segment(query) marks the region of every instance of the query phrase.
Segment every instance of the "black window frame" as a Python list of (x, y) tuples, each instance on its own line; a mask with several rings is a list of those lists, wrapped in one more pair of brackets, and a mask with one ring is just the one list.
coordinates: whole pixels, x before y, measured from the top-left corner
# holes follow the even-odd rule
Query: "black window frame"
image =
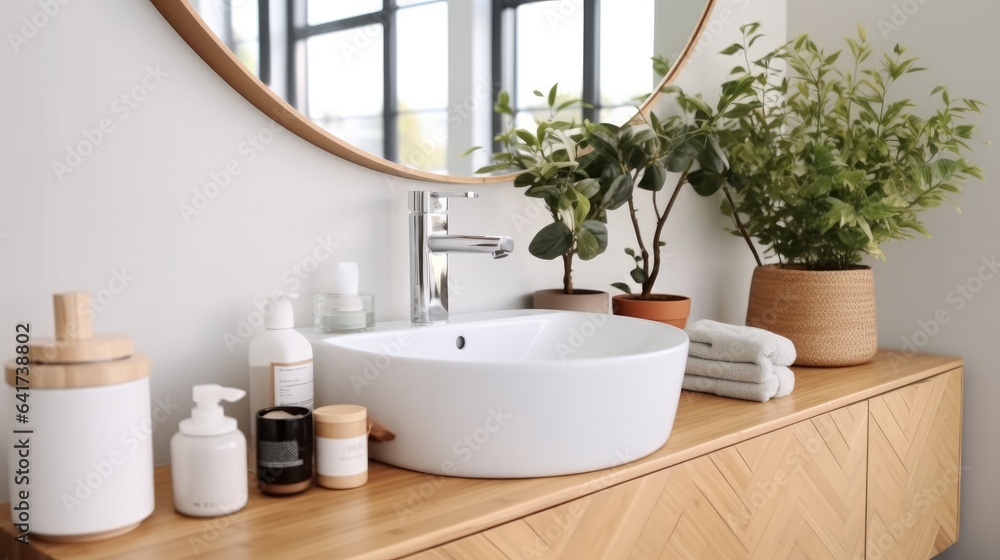
[[(504, 27), (506, 12), (528, 4), (543, 2), (549, 0), (493, 0), (492, 11), (491, 64), (492, 68), (493, 98), (496, 99), (502, 89), (506, 89), (512, 98), (510, 104), (516, 115), (521, 108), (517, 95), (517, 85), (516, 56), (511, 62), (511, 83), (504, 83), (505, 66), (504, 53), (505, 42), (510, 40), (512, 48), (517, 42), (517, 18), (510, 18), (513, 27), (509, 31)], [(590, 105), (583, 108), (583, 118), (596, 122), (599, 112), (603, 107), (600, 103), (600, 14), (601, 4), (600, 0), (583, 0), (582, 5), (584, 10), (582, 88), (581, 100)], [(502, 115), (494, 112), (492, 118), (494, 136), (505, 132)], [(497, 144), (496, 150), (503, 149)]]
[[(298, 58), (303, 51), (297, 47), (300, 42), (313, 37), (329, 33), (361, 28), (376, 23), (383, 25), (383, 71), (382, 158), (399, 163), (399, 123), (401, 115), (397, 90), (398, 78), (397, 17), (400, 10), (437, 3), (447, 0), (425, 0), (400, 7), (396, 0), (382, 0), (382, 8), (376, 11), (313, 25), (307, 23), (307, 0), (287, 0), (286, 5), (287, 11), (286, 18), (287, 26), (286, 95), (289, 102), (297, 107), (305, 115), (306, 107), (298, 107), (300, 99), (303, 105), (308, 102), (304, 97), (300, 98), (298, 90), (305, 79), (299, 75), (302, 67)], [(407, 111), (415, 114), (423, 111)]]
[(363, 28), (375, 22), (383, 25), (383, 111), (382, 130), (383, 158), (395, 162), (398, 157), (397, 129), (398, 117), (398, 97), (396, 93), (397, 72), (396, 38), (396, 13), (399, 9), (395, 0), (383, 0), (381, 10), (337, 20), (311, 25), (307, 23), (307, 0), (288, 0), (286, 4), (287, 39), (286, 82), (287, 99), (306, 115), (308, 99), (301, 97), (303, 107), (298, 107), (300, 85), (304, 82), (304, 77), (300, 75), (300, 69), (305, 66), (299, 62), (300, 50), (298, 46), (300, 42), (316, 36), (341, 31)]
[[(271, 81), (271, 59), (270, 24), (269, 0), (257, 0), (258, 44), (257, 48), (258, 60), (257, 77), (264, 83), (270, 85)], [(234, 35), (232, 7), (227, 3), (219, 3), (219, 9), (223, 11), (223, 15), (220, 19), (224, 23), (220, 38), (233, 54), (239, 53)]]
[[(424, 0), (400, 7), (397, 0), (382, 0), (382, 8), (376, 11), (313, 25), (307, 23), (307, 0), (285, 0), (285, 71), (283, 76), (272, 75), (269, 0), (258, 0), (259, 51), (259, 77), (266, 85), (277, 79), (284, 81), (286, 100), (306, 115), (308, 100), (299, 93), (306, 78), (301, 75), (304, 62), (299, 59), (305, 51), (299, 46), (309, 38), (329, 33), (361, 28), (376, 23), (383, 26), (383, 69), (382, 158), (399, 163), (399, 122), (402, 114), (399, 108), (398, 91), (397, 17), (400, 10), (448, 0)], [(507, 15), (521, 6), (550, 0), (492, 0), (490, 45), (492, 94), (494, 100), (504, 88), (511, 96), (510, 105), (515, 112), (526, 110), (517, 98), (517, 58), (511, 54), (510, 68), (505, 68), (504, 48), (508, 40), (512, 48), (517, 42), (517, 18), (509, 17), (511, 29), (504, 29)], [(584, 12), (582, 86), (581, 99), (586, 104), (582, 109), (582, 118), (596, 122), (601, 110), (623, 106), (618, 104), (604, 106), (600, 101), (600, 82), (601, 0), (580, 0)], [(503, 116), (492, 112), (492, 130), (494, 136), (505, 132)], [(225, 43), (233, 43), (231, 14), (226, 15)], [(505, 84), (505, 74), (509, 70), (511, 75)], [(541, 88), (545, 84), (533, 84)]]

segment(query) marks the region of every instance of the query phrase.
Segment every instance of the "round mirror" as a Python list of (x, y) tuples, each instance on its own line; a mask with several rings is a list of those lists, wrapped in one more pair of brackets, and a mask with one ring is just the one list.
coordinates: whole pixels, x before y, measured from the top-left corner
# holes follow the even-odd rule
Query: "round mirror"
[[(494, 137), (506, 125), (492, 109), (499, 91), (508, 91), (518, 126), (533, 126), (534, 120), (549, 118), (548, 95), (556, 83), (558, 118), (623, 123), (651, 106), (659, 90), (680, 70), (706, 22), (714, 0), (288, 0), (150, 0), (177, 32), (227, 83), (268, 116), (311, 143), (344, 159), (396, 176), (440, 182), (477, 183), (510, 180), (514, 175), (473, 176), (475, 170), (489, 163)], [(484, 148), (467, 154), (475, 145)]]

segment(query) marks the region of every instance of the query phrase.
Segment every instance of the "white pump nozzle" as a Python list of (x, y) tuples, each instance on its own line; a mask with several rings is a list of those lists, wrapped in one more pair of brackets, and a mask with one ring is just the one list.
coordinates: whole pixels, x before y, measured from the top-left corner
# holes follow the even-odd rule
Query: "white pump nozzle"
[(334, 282), (334, 288), (333, 293), (340, 295), (357, 295), (359, 282), (359, 269), (356, 262), (337, 262), (337, 273)]
[(202, 384), (193, 387), (193, 399), (196, 404), (191, 413), (191, 418), (181, 421), (179, 428), (182, 433), (201, 436), (219, 435), (231, 432), (237, 428), (236, 419), (224, 416), (223, 408), (219, 403), (221, 399), (232, 403), (244, 397), (247, 392), (235, 388), (223, 387), (217, 384)]
[(358, 297), (359, 273), (359, 269), (356, 262), (339, 262), (337, 265), (337, 272), (334, 283), (334, 294), (345, 296), (337, 299), (334, 308), (336, 311), (345, 312), (350, 312), (363, 311), (364, 307), (362, 300)]
[(279, 293), (273, 297), (272, 302), (274, 307), (270, 315), (266, 318), (265, 323), (266, 329), (274, 330), (281, 329), (289, 329), (294, 327), (294, 314), (290, 299), (294, 299), (300, 296), (295, 293)]

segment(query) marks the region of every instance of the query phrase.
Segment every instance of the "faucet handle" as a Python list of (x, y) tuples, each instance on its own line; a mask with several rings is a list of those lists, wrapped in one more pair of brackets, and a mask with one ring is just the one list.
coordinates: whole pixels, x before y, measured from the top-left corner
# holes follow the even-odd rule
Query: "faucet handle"
[(448, 210), (447, 198), (478, 198), (479, 192), (448, 192), (426, 191), (409, 191), (409, 199), (408, 207), (411, 212), (443, 212)]

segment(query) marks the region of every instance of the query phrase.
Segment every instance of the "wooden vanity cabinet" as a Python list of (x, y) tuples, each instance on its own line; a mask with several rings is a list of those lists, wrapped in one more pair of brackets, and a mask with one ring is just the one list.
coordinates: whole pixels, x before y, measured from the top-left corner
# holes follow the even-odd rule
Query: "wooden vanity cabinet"
[(869, 414), (866, 558), (904, 560), (934, 557), (959, 539), (959, 500), (961, 472), (961, 438), (963, 370), (959, 368), (868, 400)]
[(955, 358), (926, 355), (905, 356), (882, 350), (871, 363), (847, 368), (796, 368), (797, 386), (792, 395), (761, 404), (682, 391), (673, 432), (665, 445), (651, 455), (607, 470), (559, 477), (503, 480), (465, 479), (418, 473), (371, 462), (368, 485), (343, 491), (314, 488), (295, 496), (276, 498), (251, 490), (248, 507), (233, 515), (212, 519), (189, 518), (172, 511), (169, 466), (156, 469), (156, 509), (150, 518), (124, 536), (91, 543), (51, 543), (33, 539), (28, 547), (14, 541), (8, 506), (0, 506), (0, 554), (10, 558), (108, 559), (113, 558), (228, 560), (236, 558), (329, 559), (493, 560), (750, 559), (910, 560), (933, 557), (958, 539), (963, 361)]
[(962, 373), (960, 368), (736, 444), (689, 461), (410, 557), (414, 560), (445, 560), (475, 558), (486, 560), (547, 559), (806, 559), (916, 559), (933, 557), (958, 539)]

